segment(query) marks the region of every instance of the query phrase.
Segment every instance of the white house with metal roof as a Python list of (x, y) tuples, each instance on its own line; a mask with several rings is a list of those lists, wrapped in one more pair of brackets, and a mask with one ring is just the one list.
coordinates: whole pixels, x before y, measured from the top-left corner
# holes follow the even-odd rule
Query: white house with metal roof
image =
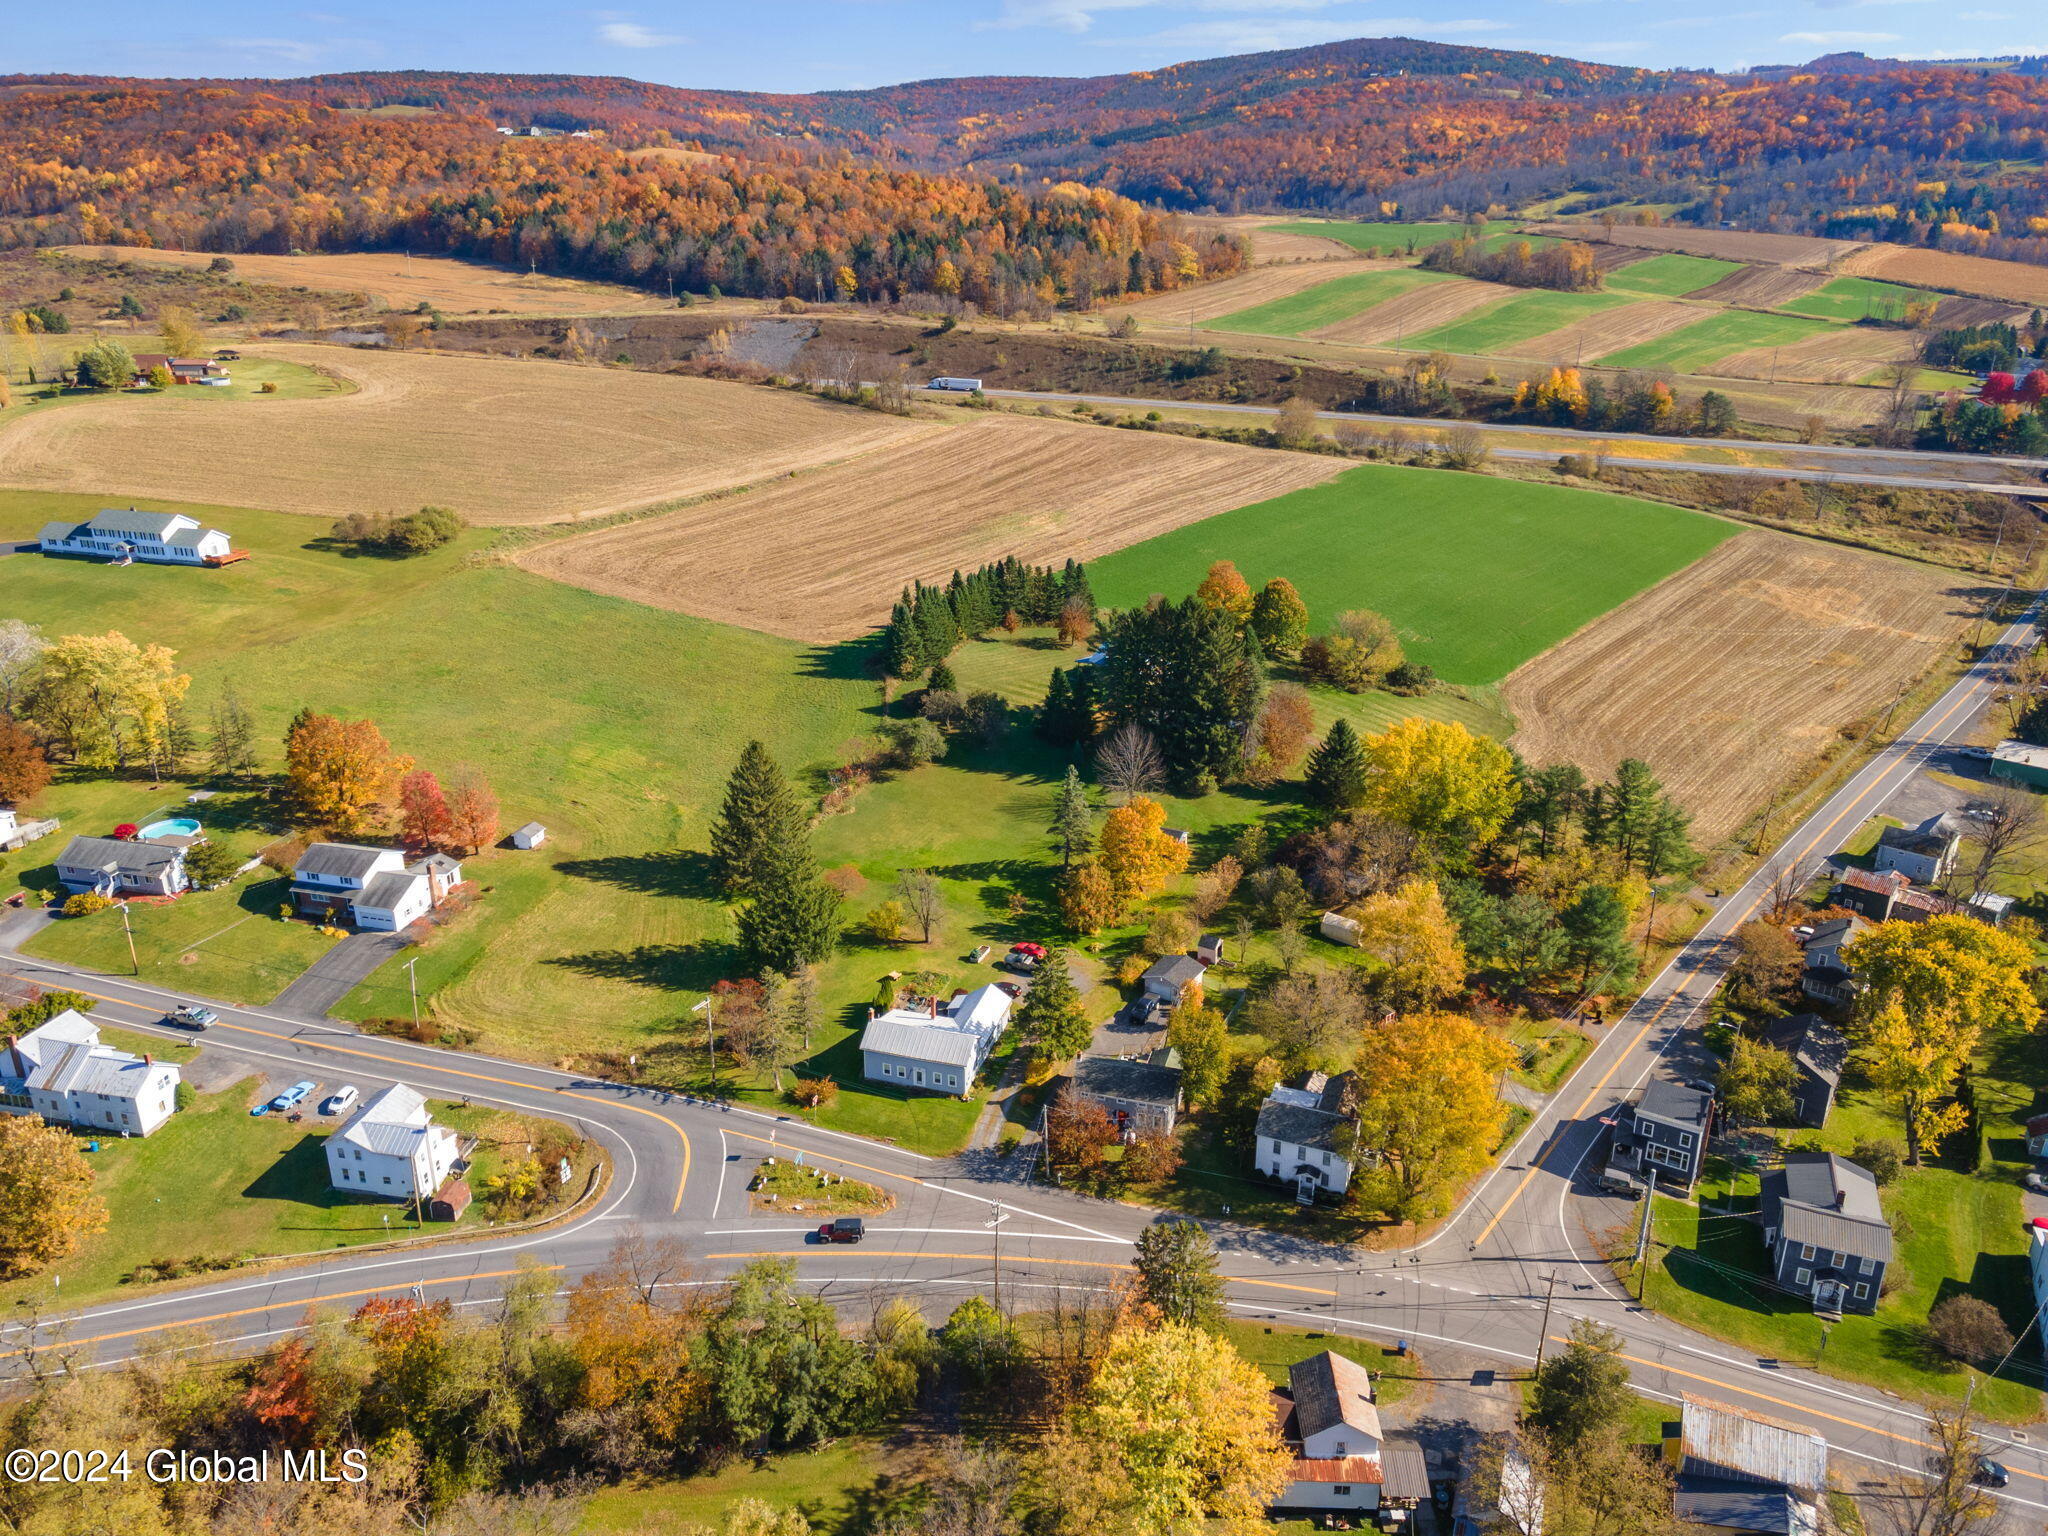
[(447, 1180), (461, 1152), (454, 1130), (433, 1123), (422, 1094), (399, 1083), (372, 1095), (325, 1144), (331, 1184), (338, 1190), (398, 1200), (430, 1197)]
[(186, 848), (181, 843), (141, 840), (129, 841), (80, 835), (72, 838), (54, 862), (58, 879), (69, 891), (113, 897), (128, 895), (176, 896), (190, 885), (184, 867)]
[(1396, 1498), (1406, 1505), (1429, 1498), (1428, 1480), (1419, 1453), (1403, 1455), (1395, 1478), (1385, 1456), (1386, 1443), (1368, 1369), (1343, 1356), (1327, 1351), (1289, 1366), (1289, 1386), (1274, 1396), (1280, 1436), (1294, 1454), (1287, 1485), (1271, 1508), (1276, 1511), (1367, 1513), (1380, 1509), (1384, 1497)]
[(109, 560), (192, 565), (222, 565), (243, 557), (223, 530), (207, 527), (185, 514), (127, 509), (103, 509), (83, 523), (52, 522), (43, 526), (38, 545), (44, 554), (93, 556)]
[(175, 1110), (180, 1071), (174, 1064), (156, 1062), (151, 1054), (136, 1055), (101, 1044), (98, 1026), (75, 1010), (65, 1010), (25, 1036), (8, 1036), (0, 1056), (0, 1112), (20, 1115), (33, 1114), (49, 1122), (102, 1133), (147, 1136), (164, 1123)]
[(343, 916), (360, 929), (397, 932), (426, 915), (461, 881), (461, 863), (444, 854), (434, 854), (409, 864), (402, 850), (326, 842), (309, 845), (293, 870), (291, 897), (298, 912), (330, 920)]
[(922, 1007), (898, 1007), (870, 1017), (860, 1040), (864, 1078), (896, 1087), (963, 1095), (972, 1089), (975, 1074), (1008, 1026), (1014, 999), (998, 985), (992, 983), (958, 995), (945, 1008), (933, 997)]
[(1347, 1189), (1353, 1166), (1338, 1144), (1348, 1123), (1344, 1102), (1353, 1074), (1330, 1075), (1311, 1071), (1296, 1085), (1276, 1085), (1262, 1104), (1255, 1125), (1254, 1163), (1270, 1179), (1294, 1182), (1301, 1203), (1309, 1203), (1322, 1194), (1341, 1196)]

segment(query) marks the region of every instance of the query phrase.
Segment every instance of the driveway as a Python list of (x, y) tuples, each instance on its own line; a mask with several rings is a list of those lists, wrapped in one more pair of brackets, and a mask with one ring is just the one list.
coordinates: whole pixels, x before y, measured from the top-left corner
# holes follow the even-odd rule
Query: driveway
[(304, 1016), (322, 1016), (375, 969), (410, 945), (403, 933), (357, 932), (341, 939), (274, 1000), (272, 1007)]

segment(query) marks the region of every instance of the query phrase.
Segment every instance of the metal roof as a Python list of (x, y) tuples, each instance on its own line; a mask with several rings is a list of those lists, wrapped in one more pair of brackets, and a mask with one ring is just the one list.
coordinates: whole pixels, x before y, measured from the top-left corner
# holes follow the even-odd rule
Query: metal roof
[(435, 1128), (422, 1095), (403, 1084), (394, 1084), (371, 1096), (334, 1135), (334, 1139), (357, 1146), (365, 1150), (409, 1159), (422, 1138)]
[(1392, 1438), (1383, 1442), (1381, 1452), (1385, 1496), (1426, 1501), (1431, 1495), (1426, 1458), (1420, 1444), (1407, 1438)]
[(1701, 1398), (1687, 1396), (1683, 1398), (1681, 1430), (1685, 1472), (1753, 1483), (1771, 1483), (1798, 1490), (1817, 1491), (1827, 1486), (1827, 1442), (1812, 1431)]
[(1335, 1135), (1345, 1122), (1341, 1104), (1352, 1075), (1348, 1073), (1326, 1078), (1321, 1073), (1311, 1074), (1300, 1087), (1276, 1087), (1260, 1109), (1255, 1126), (1255, 1135), (1294, 1145), (1335, 1151)]
[(1346, 1426), (1378, 1442), (1382, 1437), (1381, 1421), (1373, 1399), (1371, 1378), (1365, 1367), (1332, 1351), (1326, 1351), (1289, 1366), (1289, 1382), (1294, 1404), (1297, 1432), (1304, 1441), (1329, 1429)]
[(306, 876), (329, 876), (365, 880), (377, 867), (379, 861), (392, 856), (404, 857), (399, 850), (333, 842), (311, 844), (300, 857), (293, 871), (295, 878)]
[(1298, 1483), (1361, 1485), (1377, 1485), (1383, 1482), (1384, 1470), (1380, 1459), (1370, 1456), (1351, 1456), (1340, 1458), (1296, 1458), (1289, 1464), (1289, 1482)]
[(102, 870), (116, 870), (125, 874), (153, 874), (176, 863), (182, 856), (183, 849), (150, 842), (134, 842), (80, 835), (73, 838), (56, 860), (57, 866)]
[(1783, 1168), (1766, 1175), (1762, 1182), (1761, 1201), (1766, 1225), (1778, 1227), (1787, 1241), (1889, 1263), (1893, 1253), (1893, 1233), (1884, 1217), (1874, 1176), (1859, 1166), (1828, 1153), (1787, 1153)]
[(957, 1027), (949, 1015), (932, 1016), (898, 1008), (869, 1021), (862, 1034), (859, 1049), (973, 1070), (981, 1060), (981, 1036)]
[(1839, 1026), (1817, 1014), (1807, 1013), (1794, 1016), (1766, 1029), (1768, 1042), (1786, 1052), (1808, 1073), (1831, 1086), (1839, 1086), (1848, 1051), (1846, 1040)]
[(1717, 1478), (1691, 1477), (1679, 1479), (1674, 1512), (1680, 1521), (1757, 1533), (1761, 1536), (1805, 1536), (1818, 1524), (1814, 1507), (1784, 1489)]

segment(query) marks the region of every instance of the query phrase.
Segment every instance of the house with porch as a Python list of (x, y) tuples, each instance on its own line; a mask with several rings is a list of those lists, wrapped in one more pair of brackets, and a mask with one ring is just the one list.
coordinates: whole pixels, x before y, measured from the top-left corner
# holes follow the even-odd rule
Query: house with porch
[(432, 1197), (443, 1185), (463, 1153), (454, 1130), (434, 1123), (421, 1093), (396, 1083), (371, 1096), (325, 1143), (331, 1186), (341, 1191), (403, 1201)]
[(998, 984), (991, 983), (956, 995), (943, 1007), (935, 996), (919, 1006), (893, 1008), (878, 1015), (871, 1011), (860, 1041), (864, 1078), (898, 1088), (965, 1096), (972, 1091), (975, 1076), (1008, 1026), (1014, 999)]
[(1896, 869), (1878, 872), (1853, 869), (1845, 871), (1830, 893), (1830, 902), (1872, 921), (1927, 921), (1930, 917), (1958, 914), (1972, 917), (1995, 927), (2002, 926), (2015, 902), (2011, 896), (1991, 891), (1976, 892), (1956, 900), (1937, 891), (1915, 887), (1907, 876)]
[(98, 1026), (77, 1011), (67, 1009), (25, 1036), (8, 1035), (0, 1052), (0, 1113), (37, 1116), (47, 1122), (110, 1135), (148, 1136), (174, 1113), (180, 1072), (174, 1064), (156, 1062), (151, 1052), (137, 1055), (101, 1044)]
[(86, 555), (114, 561), (220, 566), (246, 558), (247, 552), (233, 549), (229, 535), (183, 514), (130, 509), (103, 509), (83, 523), (53, 522), (46, 524), (39, 535), (39, 550), (46, 555)]
[(1163, 1045), (1139, 1057), (1083, 1056), (1073, 1066), (1069, 1087), (1082, 1099), (1099, 1105), (1126, 1139), (1145, 1133), (1173, 1131), (1182, 1107), (1182, 1070), (1178, 1053)]
[(1336, 1352), (1327, 1351), (1290, 1365), (1288, 1386), (1272, 1394), (1281, 1439), (1293, 1454), (1288, 1483), (1269, 1511), (1277, 1515), (1310, 1517), (1384, 1514), (1402, 1518), (1429, 1496), (1426, 1465), (1418, 1445), (1408, 1440), (1389, 1441), (1382, 1429), (1368, 1370)]
[(326, 842), (309, 845), (294, 868), (290, 895), (299, 914), (327, 921), (346, 920), (359, 929), (398, 932), (439, 906), (462, 880), (460, 862), (439, 852), (410, 863), (402, 850)]
[(117, 898), (127, 896), (177, 896), (190, 886), (184, 867), (186, 847), (177, 842), (135, 841), (74, 835), (54, 861), (58, 879), (67, 891)]
[(1761, 1182), (1761, 1215), (1775, 1280), (1781, 1287), (1810, 1298), (1816, 1313), (1874, 1312), (1893, 1249), (1893, 1233), (1882, 1211), (1876, 1179), (1868, 1170), (1829, 1153), (1787, 1153), (1782, 1168), (1769, 1172)]
[(1338, 1197), (1345, 1193), (1353, 1170), (1350, 1160), (1338, 1147), (1338, 1139), (1348, 1121), (1343, 1105), (1354, 1074), (1329, 1075), (1311, 1071), (1296, 1084), (1275, 1086), (1261, 1107), (1255, 1125), (1254, 1164), (1266, 1177), (1295, 1184), (1298, 1199), (1306, 1205), (1323, 1196)]
[(1699, 1176), (1711, 1123), (1713, 1099), (1709, 1092), (1655, 1077), (1644, 1087), (1636, 1104), (1620, 1106), (1614, 1113), (1610, 1151), (1601, 1182), (1633, 1191), (1646, 1185), (1653, 1173), (1661, 1189), (1674, 1195), (1689, 1192)]

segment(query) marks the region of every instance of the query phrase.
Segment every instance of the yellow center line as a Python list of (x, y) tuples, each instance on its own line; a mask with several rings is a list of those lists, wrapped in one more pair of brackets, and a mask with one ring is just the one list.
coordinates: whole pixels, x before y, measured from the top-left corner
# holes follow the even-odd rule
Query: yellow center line
[[(813, 1257), (853, 1258), (864, 1257), (896, 1257), (956, 1260), (985, 1263), (990, 1261), (990, 1253), (964, 1253), (867, 1248), (863, 1245), (822, 1245), (798, 1251), (784, 1249), (718, 1252), (701, 1255), (708, 1260)], [(1015, 1258), (1004, 1260), (1005, 1264), (1056, 1268), (1083, 1267), (1130, 1272), (1134, 1267), (1129, 1264), (1101, 1261), (1053, 1259)]]
[[(1646, 1021), (1594, 1087), (1590, 1089), (1570, 1119), (1574, 1121), (1583, 1119), (1597, 1097), (1606, 1090), (1613, 1078), (1674, 1003), (1687, 996), (1686, 989), (1692, 979), (1690, 975), (1680, 981)], [(1539, 1172), (1546, 1171), (1544, 1163), (1563, 1141), (1561, 1134), (1534, 1161), (1510, 1194), (1473, 1241), (1474, 1249), (1491, 1235)], [(1825, 841), (1844, 818), (1860, 807), (1879, 786), (1875, 780), (1816, 833), (1792, 862), (1794, 866)], [(1949, 707), (1927, 731), (1936, 730), (1982, 690), (1975, 687)], [(1752, 898), (1732, 927), (1737, 928), (1747, 921), (1764, 899), (1762, 891)], [(1711, 983), (1707, 995), (1713, 994)]]
[[(410, 1067), (516, 1089), (529, 1093), (563, 1092), (536, 1085), (442, 1065), (425, 1065), (375, 1052), (320, 1041), (313, 1048), (384, 1063), (401, 1068)], [(652, 1110), (639, 1106), (620, 1103), (614, 1106), (647, 1116), (674, 1130), (682, 1144), (683, 1165), (670, 1213), (678, 1212), (692, 1166), (692, 1153), (688, 1136), (678, 1124)], [(301, 1043), (294, 1036), (257, 1029), (222, 1019), (210, 1028), (235, 1030), (284, 1044)], [(84, 987), (68, 985), (63, 989), (124, 1007), (142, 1009), (146, 1006), (120, 997), (94, 992)], [(15, 973), (6, 973), (14, 979), (40, 986), (44, 984)]]

